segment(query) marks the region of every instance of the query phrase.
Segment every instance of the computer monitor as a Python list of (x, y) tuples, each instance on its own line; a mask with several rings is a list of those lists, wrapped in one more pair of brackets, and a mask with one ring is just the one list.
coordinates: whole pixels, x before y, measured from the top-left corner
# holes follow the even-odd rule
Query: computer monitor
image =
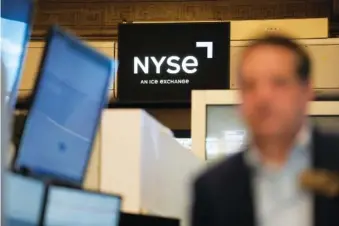
[[(192, 124), (192, 151), (203, 160), (212, 161), (217, 161), (243, 150), (248, 142), (248, 129), (242, 118), (238, 106), (242, 103), (237, 90), (195, 90), (192, 94)], [(322, 131), (331, 133), (339, 131), (339, 101), (311, 101), (309, 105), (308, 117), (311, 125), (316, 127)]]
[(9, 172), (5, 172), (4, 175), (4, 192), (3, 197), (5, 201), (3, 207), (4, 205), (4, 222), (6, 226), (38, 226), (41, 219), (41, 214), (43, 207), (44, 196), (45, 192), (45, 188), (44, 184), (40, 181)]
[(49, 186), (44, 212), (43, 223), (44, 226), (68, 226), (72, 225), (81, 226), (99, 225), (102, 226), (118, 226), (119, 222), (121, 203), (121, 198), (118, 196), (98, 193), (77, 189), (55, 186)]
[(14, 165), (15, 170), (24, 170), (36, 176), (40, 176), (50, 182), (55, 181), (77, 186), (82, 184), (100, 119), (102, 110), (108, 102), (108, 94), (110, 83), (113, 82), (114, 61), (89, 47), (72, 35), (65, 32), (56, 26), (51, 28), (47, 38), (37, 82), (34, 91), (33, 102), (29, 110)]
[(30, 38), (33, 14), (34, 3), (33, 0), (1, 0), (1, 34), (0, 38), (2, 59), (6, 72), (7, 77), (6, 94), (6, 99), (9, 103), (11, 109), (15, 106), (18, 93), (17, 91), (20, 83), (24, 59), (25, 58), (27, 46)]

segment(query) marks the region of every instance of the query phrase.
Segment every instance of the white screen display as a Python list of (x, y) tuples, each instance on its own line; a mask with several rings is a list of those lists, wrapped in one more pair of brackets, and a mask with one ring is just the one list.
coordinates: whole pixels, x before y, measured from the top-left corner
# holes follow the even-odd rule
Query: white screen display
[(241, 147), (244, 143), (246, 139), (246, 128), (239, 114), (237, 106), (207, 106), (207, 117), (206, 124), (207, 122), (206, 141), (206, 152), (207, 160), (214, 159), (222, 156), (229, 155), (233, 154), (241, 150)]
[(17, 175), (10, 173), (5, 173), (4, 176), (5, 191), (4, 195), (5, 201), (5, 212), (6, 226), (37, 226), (40, 219), (40, 215), (42, 210), (44, 194), (44, 186), (42, 182), (30, 178)]
[(118, 226), (119, 221), (121, 201), (119, 197), (87, 192), (81, 190), (57, 187), (51, 187), (49, 191), (47, 204), (46, 205), (46, 209), (44, 223), (45, 226), (112, 226)]

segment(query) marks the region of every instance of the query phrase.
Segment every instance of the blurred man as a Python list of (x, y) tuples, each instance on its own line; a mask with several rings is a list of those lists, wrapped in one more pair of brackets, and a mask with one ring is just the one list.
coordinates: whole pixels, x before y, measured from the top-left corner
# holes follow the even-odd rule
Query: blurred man
[(308, 54), (300, 46), (289, 39), (281, 36), (268, 36), (252, 43), (244, 52), (238, 70), (242, 103), (240, 110), (249, 129), (249, 135), (248, 148), (242, 152), (231, 157), (211, 169), (198, 178), (195, 185), (192, 221), (192, 226), (339, 226), (339, 196), (329, 198), (322, 194), (316, 194), (302, 189), (299, 182), (299, 178), (302, 172), (310, 168), (321, 169), (326, 169), (339, 172), (339, 136), (323, 134), (307, 122), (308, 103), (313, 97), (310, 74), (311, 64)]

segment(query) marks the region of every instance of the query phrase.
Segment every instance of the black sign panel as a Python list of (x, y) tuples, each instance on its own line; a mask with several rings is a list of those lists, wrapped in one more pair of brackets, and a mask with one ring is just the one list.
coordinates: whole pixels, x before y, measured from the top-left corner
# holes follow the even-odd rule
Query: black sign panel
[(161, 24), (155, 23), (139, 24), (141, 23), (120, 24), (118, 32), (118, 58), (119, 62), (118, 73), (118, 98), (121, 103), (189, 103), (191, 98), (191, 90), (218, 89), (229, 89), (230, 24), (225, 22), (214, 22), (212, 23), (169, 23)]

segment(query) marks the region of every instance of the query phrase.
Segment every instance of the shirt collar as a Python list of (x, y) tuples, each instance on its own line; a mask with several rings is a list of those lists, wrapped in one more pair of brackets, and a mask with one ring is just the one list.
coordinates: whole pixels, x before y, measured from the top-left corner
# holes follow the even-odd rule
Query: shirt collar
[[(296, 137), (295, 142), (292, 148), (292, 152), (305, 152), (309, 150), (310, 150), (311, 141), (312, 135), (312, 131), (310, 123), (307, 121), (302, 127), (298, 133)], [(248, 150), (245, 151), (245, 160), (247, 164), (253, 167), (260, 167), (262, 166), (260, 158), (258, 151), (258, 149), (254, 146), (249, 145)]]

